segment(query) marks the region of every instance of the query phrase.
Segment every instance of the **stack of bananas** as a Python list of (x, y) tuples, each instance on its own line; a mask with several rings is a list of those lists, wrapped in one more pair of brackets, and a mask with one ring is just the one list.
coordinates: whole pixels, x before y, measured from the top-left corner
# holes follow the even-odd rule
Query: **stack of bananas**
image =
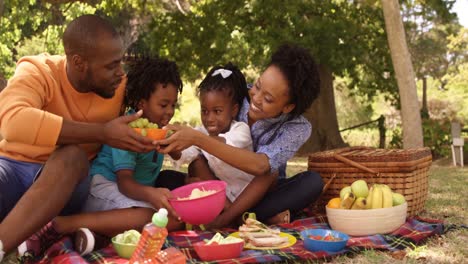
[(405, 197), (399, 193), (393, 192), (389, 186), (384, 184), (373, 184), (369, 190), (367, 183), (363, 180), (357, 180), (350, 185), (345, 187), (340, 191), (340, 198), (333, 198), (335, 199), (340, 199), (339, 208), (344, 209), (350, 209), (354, 210), (386, 208), (399, 205), (405, 203)]

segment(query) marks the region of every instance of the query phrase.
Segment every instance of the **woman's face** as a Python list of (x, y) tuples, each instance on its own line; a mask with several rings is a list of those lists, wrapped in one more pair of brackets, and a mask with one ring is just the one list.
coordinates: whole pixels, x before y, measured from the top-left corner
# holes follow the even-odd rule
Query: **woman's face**
[(147, 118), (150, 122), (155, 123), (161, 128), (169, 123), (174, 114), (177, 101), (178, 97), (178, 92), (176, 86), (169, 82), (165, 87), (159, 82), (148, 100), (142, 99), (139, 104), (139, 109), (143, 109), (143, 116)]
[(230, 124), (237, 114), (239, 109), (237, 104), (234, 104), (232, 98), (224, 91), (208, 91), (200, 94), (201, 116), (201, 120), (205, 128), (208, 132), (210, 136), (217, 136), (221, 133), (226, 133), (230, 128)]
[(250, 102), (250, 106), (248, 114), (249, 119), (254, 122), (263, 119), (276, 117), (284, 113), (289, 113), (294, 109), (295, 105), (290, 103), (289, 88), (287, 81), (285, 77), (278, 67), (271, 65), (262, 74), (251, 89), (249, 90)]

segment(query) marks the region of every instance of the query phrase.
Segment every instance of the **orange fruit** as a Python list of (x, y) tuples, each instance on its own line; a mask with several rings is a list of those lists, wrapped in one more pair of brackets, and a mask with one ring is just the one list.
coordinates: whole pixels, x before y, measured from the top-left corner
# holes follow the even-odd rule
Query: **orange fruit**
[(337, 198), (333, 198), (328, 202), (327, 207), (330, 208), (338, 209), (340, 208), (341, 200), (338, 196)]

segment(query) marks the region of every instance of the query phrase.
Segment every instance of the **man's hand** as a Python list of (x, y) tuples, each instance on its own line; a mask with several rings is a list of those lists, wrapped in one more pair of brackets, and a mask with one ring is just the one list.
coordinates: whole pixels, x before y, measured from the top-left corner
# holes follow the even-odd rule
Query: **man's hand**
[(180, 220), (180, 218), (170, 204), (168, 200), (173, 197), (169, 189), (165, 188), (154, 188), (150, 195), (149, 199), (148, 201), (157, 209), (161, 208), (165, 208), (168, 210), (169, 214), (173, 216), (175, 218)]
[(104, 143), (112, 147), (123, 149), (136, 152), (148, 152), (155, 149), (157, 147), (151, 143), (154, 142), (150, 139), (141, 135), (128, 126), (128, 123), (137, 119), (142, 116), (142, 109), (136, 113), (131, 115), (122, 116), (108, 122), (104, 126), (104, 132), (103, 139)]

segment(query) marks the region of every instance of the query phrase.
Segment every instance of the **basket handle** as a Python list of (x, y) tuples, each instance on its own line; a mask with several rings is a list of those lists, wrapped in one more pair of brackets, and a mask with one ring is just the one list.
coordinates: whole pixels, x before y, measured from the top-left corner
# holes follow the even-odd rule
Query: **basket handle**
[(371, 173), (376, 174), (376, 176), (379, 176), (379, 173), (371, 169), (360, 164), (356, 162), (346, 158), (338, 154), (334, 154), (334, 158), (344, 163), (349, 165), (360, 169)]

